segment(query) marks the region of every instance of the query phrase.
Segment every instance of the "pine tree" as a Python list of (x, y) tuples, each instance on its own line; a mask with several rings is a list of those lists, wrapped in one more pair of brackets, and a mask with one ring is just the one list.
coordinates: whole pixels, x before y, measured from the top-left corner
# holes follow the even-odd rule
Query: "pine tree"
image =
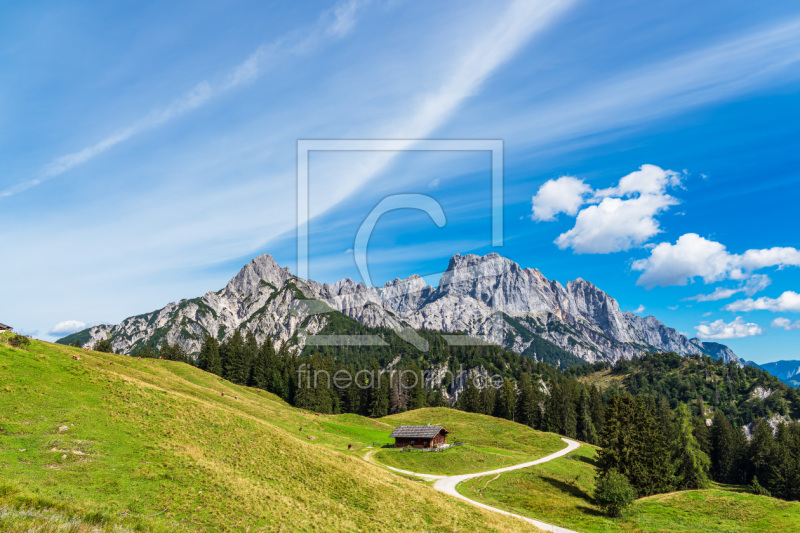
[[(602, 399), (602, 393), (598, 387), (592, 385), (590, 392), (590, 416), (598, 436), (602, 430), (604, 418), (604, 412), (605, 408)], [(591, 443), (596, 444), (597, 440)]]
[(244, 374), (246, 378), (246, 383), (251, 386), (254, 384), (253, 367), (259, 351), (259, 346), (255, 334), (251, 331), (247, 331), (244, 349), (245, 370)]
[(517, 408), (516, 407), (517, 416), (517, 420), (522, 424), (531, 426), (535, 426), (538, 420), (537, 414), (538, 408), (530, 374), (525, 372), (521, 377), (518, 383)]
[(589, 394), (583, 387), (580, 392), (577, 411), (577, 438), (585, 442), (592, 444), (596, 443), (597, 439), (597, 433), (591, 417), (591, 399)]
[(516, 405), (516, 395), (513, 384), (506, 378), (500, 390), (496, 408), (496, 416), (513, 421), (515, 417)]
[(675, 468), (675, 476), (678, 488), (682, 490), (706, 488), (709, 483), (707, 475), (710, 464), (710, 459), (702, 450), (694, 434), (694, 429), (691, 416), (686, 405), (681, 403), (676, 410), (675, 433), (677, 438), (674, 442), (673, 451), (673, 457)]
[(748, 448), (749, 468), (749, 472), (750, 478), (757, 477), (761, 483), (769, 486), (769, 479), (770, 475), (769, 466), (771, 458), (773, 452), (774, 440), (772, 429), (765, 419), (760, 419), (754, 426), (751, 440)]
[(225, 364), (223, 370), (223, 377), (231, 382), (239, 384), (246, 384), (247, 378), (247, 371), (245, 349), (244, 341), (240, 332), (237, 330), (225, 343)]
[(478, 412), (480, 407), (479, 396), (480, 392), (475, 385), (474, 380), (468, 376), (466, 379), (466, 386), (464, 390), (461, 394), (457, 402), (458, 408), (464, 411), (473, 413)]
[(721, 411), (717, 411), (714, 416), (711, 428), (711, 473), (714, 480), (723, 483), (730, 483), (734, 482), (733, 477), (734, 468), (736, 465), (737, 456), (736, 443), (734, 439), (734, 430), (728, 419)]
[(639, 397), (632, 400), (632, 406), (634, 415), (631, 421), (633, 425), (631, 430), (633, 434), (631, 462), (630, 470), (632, 483), (636, 486), (640, 495), (644, 496), (672, 490), (673, 482), (673, 472), (670, 456), (669, 444), (664, 429), (659, 420), (657, 407), (651, 397), (645, 398)]
[(481, 408), (480, 413), (491, 416), (495, 411), (495, 407), (497, 394), (497, 390), (490, 382), (480, 390), (480, 402)]
[(269, 390), (272, 377), (275, 369), (276, 359), (273, 345), (271, 339), (267, 338), (258, 350), (253, 365), (253, 384), (260, 389)]

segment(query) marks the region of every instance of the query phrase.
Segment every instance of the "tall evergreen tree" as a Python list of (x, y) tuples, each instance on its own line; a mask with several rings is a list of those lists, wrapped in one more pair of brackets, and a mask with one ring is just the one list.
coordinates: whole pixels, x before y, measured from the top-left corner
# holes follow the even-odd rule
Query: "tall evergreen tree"
[(269, 390), (273, 373), (276, 369), (276, 358), (273, 344), (271, 339), (267, 338), (259, 348), (255, 357), (253, 364), (252, 380), (254, 385), (260, 389)]
[(204, 339), (198, 359), (198, 366), (205, 371), (218, 375), (222, 375), (222, 367), (219, 350), (219, 343), (215, 338), (207, 334)]
[(499, 393), (496, 405), (496, 416), (513, 421), (515, 419), (516, 403), (516, 395), (514, 386), (510, 380), (505, 379)]
[(769, 467), (773, 452), (774, 440), (772, 429), (769, 424), (765, 419), (760, 419), (754, 426), (748, 450), (749, 466), (749, 478), (756, 477), (762, 485), (769, 485), (770, 472)]
[(736, 442), (734, 438), (734, 429), (728, 419), (721, 411), (717, 411), (714, 416), (711, 428), (711, 473), (714, 480), (723, 483), (731, 483), (736, 481), (733, 479), (734, 469), (737, 465), (737, 455)]
[(532, 427), (536, 425), (538, 421), (538, 407), (530, 374), (525, 372), (521, 377), (518, 383), (517, 405), (516, 410), (518, 422)]
[(476, 386), (473, 379), (467, 376), (466, 385), (458, 400), (458, 408), (467, 412), (475, 413), (480, 411), (480, 391)]
[(223, 370), (223, 377), (231, 382), (239, 384), (246, 384), (248, 377), (247, 372), (246, 357), (244, 340), (238, 329), (230, 338), (225, 341), (225, 364)]
[(702, 450), (694, 434), (694, 428), (691, 416), (685, 403), (680, 403), (676, 411), (675, 432), (677, 438), (673, 443), (673, 454), (675, 469), (675, 478), (680, 490), (705, 488), (710, 484), (707, 475), (710, 465), (710, 459)]

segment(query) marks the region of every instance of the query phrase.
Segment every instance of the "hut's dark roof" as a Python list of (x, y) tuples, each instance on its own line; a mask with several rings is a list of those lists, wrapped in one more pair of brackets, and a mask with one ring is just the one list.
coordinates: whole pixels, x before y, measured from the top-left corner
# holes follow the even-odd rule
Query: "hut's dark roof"
[(4, 324), (0, 323), (0, 329), (12, 329), (11, 327)]
[(399, 438), (433, 438), (437, 436), (442, 429), (446, 433), (450, 433), (442, 426), (437, 426), (425, 425), (423, 426), (399, 426), (391, 433), (390, 437)]

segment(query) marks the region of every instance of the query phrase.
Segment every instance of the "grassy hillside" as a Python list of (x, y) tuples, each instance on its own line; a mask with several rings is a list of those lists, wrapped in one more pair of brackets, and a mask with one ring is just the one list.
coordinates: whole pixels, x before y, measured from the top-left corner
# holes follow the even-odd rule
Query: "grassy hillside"
[(670, 531), (717, 532), (733, 533), (752, 532), (796, 531), (800, 525), (800, 503), (737, 492), (737, 487), (723, 486), (708, 490), (677, 492), (639, 499), (620, 519), (606, 518), (591, 497), (594, 487), (596, 450), (589, 446), (584, 446), (565, 457), (524, 470), (470, 480), (457, 486), (460, 493), (477, 501), (586, 533), (627, 532), (645, 533)]
[(377, 451), (374, 458), (383, 464), (415, 472), (444, 475), (452, 475), (482, 471), (527, 462), (550, 454), (564, 447), (563, 441), (555, 434), (539, 432), (526, 426), (503, 419), (443, 408), (420, 409), (386, 417), (380, 420), (393, 425), (423, 425), (429, 422), (433, 425), (442, 425), (451, 432), (447, 442), (456, 439), (467, 443), (438, 453), (417, 451), (405, 452), (393, 449)]
[(24, 531), (47, 522), (44, 532), (71, 523), (70, 531), (107, 530), (154, 531), (295, 531), (378, 530), (401, 531), (527, 531), (531, 528), (520, 521), (473, 508), (437, 492), (425, 484), (399, 476), (366, 462), (346, 447), (363, 450), (372, 442), (386, 441), (394, 421), (369, 420), (352, 415), (318, 416), (290, 407), (270, 394), (234, 385), (185, 364), (97, 353), (36, 341), (26, 349), (10, 348), (0, 339), (0, 531)]

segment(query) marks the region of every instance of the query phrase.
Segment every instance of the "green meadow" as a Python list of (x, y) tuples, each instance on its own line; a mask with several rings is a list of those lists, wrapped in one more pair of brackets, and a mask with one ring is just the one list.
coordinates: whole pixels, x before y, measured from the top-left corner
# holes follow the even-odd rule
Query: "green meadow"
[(458, 491), (473, 500), (584, 533), (627, 532), (649, 533), (675, 531), (707, 533), (717, 532), (724, 533), (797, 531), (800, 526), (800, 503), (744, 493), (739, 487), (716, 485), (713, 489), (662, 494), (640, 499), (619, 519), (607, 518), (592, 500), (597, 452), (592, 446), (584, 445), (567, 456), (523, 470), (473, 479), (458, 485)]
[(359, 457), (374, 442), (388, 443), (393, 421), (372, 420), (352, 415), (325, 416), (294, 409), (270, 394), (232, 384), (185, 364), (98, 353), (36, 341), (26, 349), (11, 348), (0, 338), (0, 531), (347, 531), (530, 531), (522, 522), (472, 507), (441, 494), (426, 484), (394, 474)]

